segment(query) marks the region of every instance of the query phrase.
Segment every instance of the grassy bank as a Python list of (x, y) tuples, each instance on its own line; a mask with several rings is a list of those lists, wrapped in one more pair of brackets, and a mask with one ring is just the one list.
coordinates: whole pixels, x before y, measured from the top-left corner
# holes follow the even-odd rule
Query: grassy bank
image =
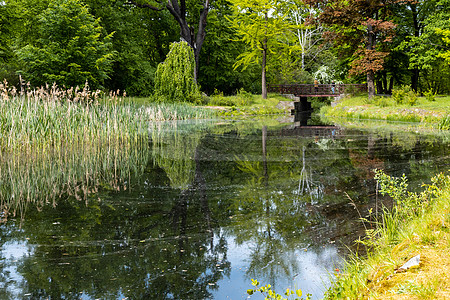
[[(366, 258), (360, 258), (355, 255), (348, 260), (344, 269), (334, 274), (336, 280), (326, 294), (325, 299), (450, 299), (450, 259), (448, 255), (450, 248), (450, 176), (440, 174), (433, 178), (431, 185), (426, 186), (420, 194), (406, 192), (407, 183), (406, 178), (396, 179), (379, 172), (376, 177), (380, 184), (382, 193), (388, 194), (394, 199), (395, 205), (393, 209), (385, 210), (384, 216), (379, 221), (375, 230), (367, 232), (367, 236), (361, 243), (371, 249)], [(402, 266), (413, 257), (419, 258), (419, 264), (405, 270)]]
[(321, 114), (330, 119), (339, 123), (354, 119), (362, 120), (366, 119), (368, 120), (372, 119), (399, 122), (418, 122), (422, 127), (442, 129), (446, 130), (450, 128), (450, 110), (448, 106), (450, 102), (450, 96), (444, 97), (435, 97), (434, 100), (430, 100), (425, 97), (419, 97), (415, 98), (414, 105), (410, 103), (399, 103), (392, 97), (376, 97), (370, 100), (366, 95), (363, 96), (347, 97), (337, 102), (335, 106), (331, 107), (322, 107)]
[(280, 95), (269, 93), (268, 98), (264, 99), (259, 95), (254, 95), (242, 90), (233, 96), (225, 96), (220, 93), (218, 93), (207, 98), (205, 102), (207, 107), (219, 109), (219, 115), (225, 117), (233, 117), (246, 116), (259, 115), (284, 114), (290, 112), (290, 108), (281, 104), (290, 100)]

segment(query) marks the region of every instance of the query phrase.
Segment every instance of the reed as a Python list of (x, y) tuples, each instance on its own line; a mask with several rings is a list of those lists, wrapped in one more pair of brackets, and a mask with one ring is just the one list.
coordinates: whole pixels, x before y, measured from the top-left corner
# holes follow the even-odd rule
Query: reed
[(19, 91), (4, 81), (0, 86), (0, 221), (5, 221), (10, 214), (15, 215), (22, 210), (30, 201), (39, 205), (51, 204), (56, 205), (56, 197), (64, 195), (71, 195), (81, 199), (95, 191), (99, 185), (119, 189), (126, 178), (142, 169), (148, 159), (150, 134), (152, 126), (156, 121), (212, 117), (208, 110), (197, 109), (186, 104), (158, 104), (147, 106), (124, 104), (118, 92), (105, 96), (97, 91), (90, 91), (87, 84), (82, 88), (59, 89), (56, 85), (32, 89), (23, 84)]

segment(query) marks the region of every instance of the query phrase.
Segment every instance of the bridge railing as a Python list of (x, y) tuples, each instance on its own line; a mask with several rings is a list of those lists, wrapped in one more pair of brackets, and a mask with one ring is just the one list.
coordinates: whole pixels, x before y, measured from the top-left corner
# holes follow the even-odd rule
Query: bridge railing
[(313, 96), (317, 97), (324, 96), (334, 96), (336, 97), (342, 94), (348, 93), (363, 92), (367, 91), (367, 84), (282, 84), (278, 85), (268, 85), (268, 92), (276, 92), (282, 94), (292, 94), (292, 95), (309, 97)]

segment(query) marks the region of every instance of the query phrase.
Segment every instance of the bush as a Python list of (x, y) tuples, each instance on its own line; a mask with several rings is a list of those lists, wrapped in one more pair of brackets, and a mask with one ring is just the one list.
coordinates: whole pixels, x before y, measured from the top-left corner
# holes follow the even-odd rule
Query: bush
[(209, 105), (220, 106), (233, 106), (234, 104), (230, 97), (225, 97), (223, 94), (223, 92), (219, 92), (216, 88), (214, 91), (214, 93), (209, 99)]
[(409, 105), (412, 106), (416, 105), (417, 103), (417, 98), (418, 100), (417, 94), (413, 91), (412, 90), (407, 93), (407, 100)]
[(436, 93), (431, 89), (427, 90), (429, 91), (424, 92), (424, 95), (427, 101), (433, 102), (437, 100), (435, 99)]
[(394, 89), (392, 92), (392, 97), (396, 103), (397, 104), (399, 105), (404, 103), (404, 101), (406, 94), (404, 90), (402, 89)]
[(236, 98), (234, 102), (237, 106), (247, 106), (252, 104), (253, 100), (253, 95), (250, 93), (245, 91), (244, 88), (241, 88), (237, 93)]
[(392, 96), (397, 105), (405, 104), (409, 104), (411, 106), (413, 106), (417, 104), (417, 94), (408, 86), (405, 85), (398, 89), (394, 89), (392, 92)]

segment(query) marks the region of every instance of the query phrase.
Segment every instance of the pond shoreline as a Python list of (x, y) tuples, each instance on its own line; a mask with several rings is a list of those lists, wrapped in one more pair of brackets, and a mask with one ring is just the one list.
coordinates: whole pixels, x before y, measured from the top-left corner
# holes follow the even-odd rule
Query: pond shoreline
[[(337, 269), (334, 275), (335, 280), (323, 299), (406, 299), (412, 297), (419, 299), (448, 299), (450, 295), (450, 279), (448, 274), (450, 269), (450, 259), (447, 254), (450, 249), (450, 177), (440, 174), (432, 179), (433, 183), (423, 187), (422, 194), (424, 198), (421, 203), (427, 203), (422, 211), (407, 221), (400, 220), (398, 228), (388, 231), (383, 225), (386, 220), (379, 224), (375, 231), (368, 231), (366, 237), (362, 242), (371, 248), (366, 257), (359, 257), (356, 253), (347, 259), (345, 267), (341, 270)], [(410, 123), (405, 130), (419, 132), (431, 132), (446, 135), (448, 111), (436, 104), (432, 107), (424, 101), (417, 107), (382, 107), (371, 104), (362, 104), (359, 99), (348, 98), (332, 107), (325, 107), (320, 111), (324, 118), (328, 120), (350, 128), (361, 128), (361, 120), (366, 120), (363, 127), (370, 130), (376, 130), (380, 127), (397, 127), (388, 121), (398, 121), (394, 123)], [(401, 267), (413, 257), (421, 257), (418, 266), (405, 270)], [(391, 211), (387, 216), (395, 217)]]

